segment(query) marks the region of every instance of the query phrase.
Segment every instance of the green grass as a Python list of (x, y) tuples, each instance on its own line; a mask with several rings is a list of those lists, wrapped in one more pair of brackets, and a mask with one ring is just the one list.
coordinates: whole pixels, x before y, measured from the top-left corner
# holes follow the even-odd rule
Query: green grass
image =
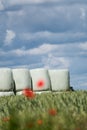
[[(53, 92), (48, 93), (36, 94), (35, 98), (31, 99), (29, 99), (22, 95), (18, 96), (10, 96), (0, 97), (0, 130), (84, 130), (82, 129), (87, 130), (87, 91), (78, 91), (74, 92), (65, 92), (59, 93)], [(54, 115), (53, 113), (49, 113), (50, 110), (54, 110)]]

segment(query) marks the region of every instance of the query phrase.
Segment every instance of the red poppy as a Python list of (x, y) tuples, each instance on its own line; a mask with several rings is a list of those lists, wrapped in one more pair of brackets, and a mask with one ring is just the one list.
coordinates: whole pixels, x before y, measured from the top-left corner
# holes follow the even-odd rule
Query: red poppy
[(43, 122), (40, 118), (38, 121), (37, 119), (37, 124), (40, 125), (44, 124), (43, 123)]
[(39, 80), (37, 83), (37, 87), (40, 88), (44, 87), (44, 83), (45, 84), (43, 80)]
[(23, 90), (22, 94), (29, 98), (34, 98), (35, 94), (34, 93), (31, 89), (27, 88)]
[(33, 123), (29, 123), (26, 125), (28, 128), (31, 128), (35, 125)]
[(79, 127), (75, 129), (77, 130), (82, 130), (79, 128)]
[(1, 120), (4, 121), (6, 122), (10, 120), (10, 117), (5, 117)]
[(54, 109), (50, 109), (49, 112), (50, 115), (55, 116), (57, 113), (58, 112)]

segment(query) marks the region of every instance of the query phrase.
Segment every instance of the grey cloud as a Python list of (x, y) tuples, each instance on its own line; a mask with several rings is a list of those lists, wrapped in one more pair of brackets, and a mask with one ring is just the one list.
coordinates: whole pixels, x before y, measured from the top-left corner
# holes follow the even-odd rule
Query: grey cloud
[(4, 2), (8, 2), (6, 3), (12, 5), (16, 5), (21, 4), (19, 5), (26, 4), (39, 4), (43, 3), (41, 4), (48, 3), (55, 3), (62, 4), (60, 3), (65, 4), (77, 4), (78, 3), (83, 4), (87, 3), (87, 1), (85, 0), (33, 0), (35, 1), (29, 0), (21, 0), (23, 1), (19, 0), (8, 0), (10, 1), (4, 0)]
[(0, 11), (4, 10), (4, 6), (2, 0), (0, 0)]
[(69, 56), (67, 57), (71, 56), (69, 57), (73, 56), (72, 57), (76, 55), (80, 56), (78, 55), (80, 55), (79, 45), (75, 44), (69, 44), (67, 47), (67, 44), (59, 44), (61, 45), (53, 44), (45, 43), (41, 45), (33, 48), (27, 49), (24, 47), (19, 48), (7, 51), (3, 50), (1, 50), (0, 54), (3, 56), (11, 56), (9, 55), (13, 56), (11, 55), (18, 57), (27, 56), (40, 55), (44, 55), (42, 54), (46, 55), (50, 53), (53, 53), (56, 57), (60, 56), (58, 57), (63, 56), (61, 57)]
[(6, 36), (4, 41), (6, 46), (8, 46), (12, 44), (12, 42), (16, 36), (15, 32), (12, 30), (6, 30)]
[[(8, 22), (8, 27), (15, 29), (15, 31), (34, 32), (46, 31), (55, 32), (59, 32), (74, 31), (72, 32), (79, 31), (86, 31), (87, 29), (87, 24), (86, 20), (87, 14), (86, 16), (87, 10), (87, 9), (86, 5), (80, 5), (60, 6), (46, 7), (38, 6), (40, 7), (35, 6), (31, 5), (33, 6), (23, 6), (23, 8), (21, 9), (24, 13), (24, 15), (18, 15), (19, 13), (20, 12), (8, 13), (8, 19), (7, 24)], [(82, 19), (82, 7), (85, 11), (83, 12), (85, 12), (84, 19)], [(16, 21), (14, 20), (17, 19)]]
[(5, 31), (7, 27), (7, 20), (6, 22), (7, 18), (7, 15), (2, 13), (1, 11), (0, 14), (0, 46), (2, 47), (4, 42), (5, 34), (6, 36), (6, 31)]
[(27, 41), (32, 42), (36, 41), (39, 45), (40, 42), (40, 44), (44, 42), (45, 43), (54, 43), (58, 44), (59, 42), (59, 44), (64, 43), (75, 43), (73, 42), (77, 43), (76, 42), (78, 43), (82, 41), (86, 41), (87, 39), (87, 33), (79, 32), (74, 33), (76, 32), (69, 32), (63, 33), (65, 32), (61, 33), (56, 33), (45, 31), (41, 32), (31, 33), (20, 33), (19, 36), (20, 39), (23, 40)]

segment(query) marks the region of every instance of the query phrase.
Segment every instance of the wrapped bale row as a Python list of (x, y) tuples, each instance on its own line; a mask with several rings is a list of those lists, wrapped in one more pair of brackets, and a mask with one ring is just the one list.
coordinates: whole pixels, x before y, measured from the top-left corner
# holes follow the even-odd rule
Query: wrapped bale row
[(32, 78), (33, 86), (33, 90), (36, 91), (42, 91), (46, 90), (47, 92), (47, 90), (58, 91), (69, 90), (70, 86), (70, 78), (69, 71), (66, 69), (57, 70), (59, 69), (55, 70), (51, 70), (41, 69), (32, 69), (34, 70), (30, 70), (30, 73)]
[[(2, 69), (1, 67), (0, 72), (0, 92), (8, 91), (13, 92), (13, 91), (17, 93), (15, 94), (21, 94), (23, 89), (27, 88), (31, 88), (30, 89), (37, 92), (48, 91), (52, 90), (53, 91), (57, 91), (68, 90), (70, 87), (70, 82), (69, 71), (67, 70), (51, 70), (43, 69), (37, 68), (39, 69), (33, 69), (29, 71), (28, 69), (13, 69), (13, 70), (6, 68)], [(15, 82), (15, 86), (14, 84)]]

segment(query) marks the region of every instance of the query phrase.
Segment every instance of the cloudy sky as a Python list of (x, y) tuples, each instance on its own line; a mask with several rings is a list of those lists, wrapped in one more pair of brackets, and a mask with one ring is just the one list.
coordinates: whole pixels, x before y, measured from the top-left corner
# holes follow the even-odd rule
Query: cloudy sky
[(87, 91), (87, 0), (0, 0), (0, 67), (8, 67), (13, 68), (22, 67), (26, 67), (30, 69), (35, 68), (39, 68), (62, 69), (67, 69), (67, 67), (70, 71), (70, 83), (74, 88), (75, 89), (86, 89)]

